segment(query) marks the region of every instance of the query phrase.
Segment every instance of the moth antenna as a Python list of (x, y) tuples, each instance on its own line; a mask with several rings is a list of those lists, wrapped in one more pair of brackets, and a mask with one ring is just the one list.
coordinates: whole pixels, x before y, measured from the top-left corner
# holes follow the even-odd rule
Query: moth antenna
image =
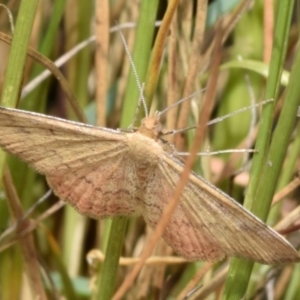
[(177, 129), (165, 131), (162, 134), (162, 136), (168, 135), (172, 135), (187, 131), (193, 129), (195, 129), (199, 126), (188, 126), (190, 127), (180, 128), (182, 129)]
[(121, 37), (122, 42), (127, 55), (131, 66), (132, 68), (133, 73), (136, 80), (137, 85), (140, 93), (140, 98), (144, 108), (146, 118), (147, 116), (148, 118), (148, 110), (145, 99), (143, 93), (143, 88), (139, 80), (137, 71), (135, 66), (130, 52), (128, 47), (124, 36), (119, 27), (118, 31)]
[(201, 90), (194, 93), (178, 101), (166, 108), (160, 112), (158, 112), (158, 116), (160, 116), (168, 111), (174, 107), (188, 100), (190, 100), (195, 96), (201, 93), (206, 89), (204, 88), (205, 89), (201, 89)]
[(262, 101), (253, 105), (248, 106), (240, 109), (228, 114), (221, 117), (219, 117), (208, 122), (207, 125), (211, 125), (217, 123), (226, 119), (233, 116), (245, 111), (249, 110), (253, 110), (253, 109), (262, 105), (269, 104), (267, 103), (274, 102), (274, 99), (268, 99), (263, 101)]
[[(202, 152), (198, 152), (197, 155), (200, 156), (209, 156), (222, 154), (235, 153), (256, 153), (259, 151), (255, 149), (228, 149), (226, 150), (221, 150), (209, 152), (210, 151)], [(174, 154), (178, 156), (187, 156), (191, 153), (187, 152), (175, 152)]]
[[(274, 99), (268, 99), (256, 104), (245, 107), (228, 114), (221, 117), (216, 118), (208, 122), (206, 125), (209, 126), (216, 123), (220, 122), (228, 118), (243, 112), (249, 110), (249, 109), (253, 110), (255, 108), (266, 104), (274, 101)], [(191, 126), (183, 128), (174, 130), (172, 130), (164, 131), (162, 135), (172, 135), (187, 131), (192, 129), (196, 129), (198, 127), (196, 126)], [(174, 103), (173, 107), (175, 105)], [(165, 111), (166, 110), (162, 111), (165, 112)], [(184, 100), (186, 99), (181, 99)]]

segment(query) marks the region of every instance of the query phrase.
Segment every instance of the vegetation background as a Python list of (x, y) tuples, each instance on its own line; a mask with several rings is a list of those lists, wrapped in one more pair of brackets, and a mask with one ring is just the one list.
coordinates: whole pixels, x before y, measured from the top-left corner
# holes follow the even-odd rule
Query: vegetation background
[[(246, 153), (198, 158), (194, 165), (196, 171), (234, 197), (261, 218), (281, 230), (295, 226), (299, 212), (296, 190), (300, 180), (293, 178), (299, 164), (300, 135), (296, 115), (300, 97), (299, 93), (300, 63), (298, 56), (299, 18), (298, 2), (290, 0), (280, 1), (264, 0), (166, 1), (107, 1), (25, 0), (21, 1), (7, 0), (0, 7), (0, 75), (1, 105), (24, 109), (76, 120), (113, 128), (126, 128), (131, 124), (136, 111), (139, 93), (118, 29), (121, 30), (132, 54), (150, 111), (161, 110), (198, 91), (203, 90), (165, 114), (163, 122), (167, 129), (182, 128), (197, 124), (200, 111), (207, 101), (214, 101), (214, 109), (210, 118), (221, 116), (265, 99), (275, 100), (257, 110), (249, 110), (209, 127), (202, 147), (203, 151), (256, 147), (260, 155), (254, 155), (251, 170), (249, 166), (250, 156)], [(0, 169), (3, 176), (0, 206), (0, 299), (110, 299), (132, 268), (133, 258), (140, 254), (152, 233), (141, 218), (94, 221), (80, 215), (67, 205), (63, 207), (55, 196), (51, 195), (36, 208), (35, 204), (49, 190), (43, 178), (18, 160), (0, 152)], [(276, 299), (298, 299), (300, 274), (299, 265), (293, 264), (274, 268), (232, 258), (229, 269), (227, 261), (213, 264), (203, 262), (183, 263), (161, 239), (153, 254), (158, 261), (144, 267), (123, 299), (241, 299), (245, 294), (252, 299), (262, 299), (271, 295)], [(193, 142), (194, 130), (169, 137), (179, 151), (188, 151)], [(53, 75), (35, 85), (32, 90), (28, 84), (48, 68)], [(280, 201), (269, 210), (274, 193), (284, 190)], [(287, 236), (294, 246), (299, 247), (299, 231)], [(68, 59), (58, 69), (51, 63), (65, 54)], [(84, 40), (86, 44), (81, 50), (76, 49)], [(272, 168), (268, 167), (266, 157), (273, 162)], [(127, 258), (118, 265), (119, 255)], [(75, 55), (71, 57), (69, 51), (75, 48)], [(23, 216), (33, 207), (32, 214)], [(138, 121), (144, 112), (141, 107)], [(195, 291), (186, 298), (190, 291)]]

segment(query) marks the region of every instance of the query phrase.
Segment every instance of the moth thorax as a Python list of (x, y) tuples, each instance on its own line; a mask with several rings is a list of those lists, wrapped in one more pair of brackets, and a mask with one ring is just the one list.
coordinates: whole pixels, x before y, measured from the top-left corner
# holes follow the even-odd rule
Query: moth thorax
[(160, 144), (156, 141), (138, 132), (132, 134), (128, 134), (128, 141), (130, 150), (130, 154), (133, 160), (138, 166), (143, 167), (152, 166), (157, 165), (164, 152)]

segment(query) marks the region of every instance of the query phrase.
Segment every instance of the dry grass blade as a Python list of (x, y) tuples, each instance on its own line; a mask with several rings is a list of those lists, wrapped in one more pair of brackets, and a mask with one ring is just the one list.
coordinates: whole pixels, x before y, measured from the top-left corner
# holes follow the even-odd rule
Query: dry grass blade
[[(25, 265), (26, 269), (26, 274), (28, 277), (31, 286), (34, 293), (33, 298), (37, 297), (42, 300), (46, 300), (47, 298), (45, 290), (43, 286), (38, 259), (38, 257), (34, 243), (33, 237), (30, 233), (28, 237), (20, 237), (18, 240), (20, 244), (24, 258)], [(11, 214), (14, 219), (14, 221), (22, 219), (23, 214), (21, 205), (14, 187), (10, 172), (6, 168), (4, 175), (4, 184), (8, 199), (8, 203), (10, 208)], [(30, 220), (24, 220), (17, 229), (18, 231), (22, 231), (27, 229), (30, 225)]]

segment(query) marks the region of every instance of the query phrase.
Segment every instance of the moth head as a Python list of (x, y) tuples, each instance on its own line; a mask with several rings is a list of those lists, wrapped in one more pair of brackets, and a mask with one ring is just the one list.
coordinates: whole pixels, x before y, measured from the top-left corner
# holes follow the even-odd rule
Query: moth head
[(161, 136), (162, 132), (162, 126), (159, 119), (159, 115), (157, 114), (151, 117), (146, 117), (141, 121), (141, 125), (138, 130), (140, 133), (150, 138), (157, 140)]

